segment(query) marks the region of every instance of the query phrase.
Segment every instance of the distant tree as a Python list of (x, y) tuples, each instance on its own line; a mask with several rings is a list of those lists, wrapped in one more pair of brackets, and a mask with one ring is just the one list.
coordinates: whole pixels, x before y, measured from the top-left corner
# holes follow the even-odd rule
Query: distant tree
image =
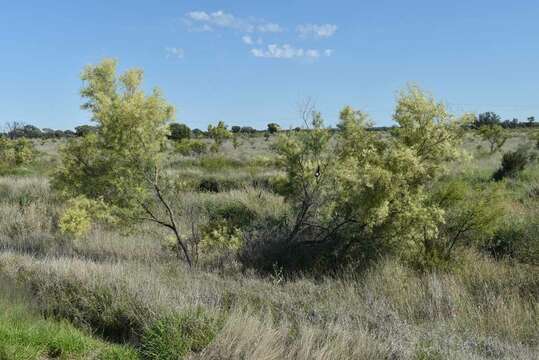
[(75, 130), (76, 136), (82, 137), (90, 133), (96, 132), (96, 130), (97, 130), (95, 126), (87, 125), (83, 125), (75, 127)]
[(532, 127), (534, 126), (535, 118), (536, 117), (532, 116), (527, 118), (527, 125), (528, 127)]
[(44, 138), (48, 139), (49, 138), (53, 138), (54, 136), (54, 130), (49, 128), (43, 128), (42, 130), (42, 134)]
[(208, 127), (208, 136), (214, 141), (214, 145), (212, 148), (213, 151), (216, 152), (224, 142), (225, 140), (230, 138), (231, 134), (227, 127), (223, 121), (219, 121), (216, 127), (210, 124)]
[(256, 129), (252, 128), (254, 127), (247, 126), (245, 126), (241, 128), (240, 132), (243, 133), (248, 134), (252, 134), (256, 132)]
[(270, 123), (267, 125), (267, 129), (270, 134), (274, 134), (278, 132), (280, 130), (280, 126), (278, 124), (274, 123)]
[(517, 128), (519, 125), (518, 119), (514, 118), (511, 120), (504, 120), (501, 124), (502, 127), (507, 129), (508, 128)]
[(301, 131), (301, 127), (295, 127), (294, 130), (296, 132), (300, 132)]
[[(62, 165), (55, 174), (53, 184), (60, 193), (73, 198), (82, 196), (97, 204), (103, 203), (116, 218), (128, 222), (149, 221), (171, 231), (175, 237), (174, 250), (191, 266), (193, 249), (182, 235), (176, 213), (169, 198), (171, 180), (163, 169), (164, 149), (169, 123), (174, 118), (174, 108), (165, 101), (157, 88), (148, 96), (141, 89), (143, 71), (136, 69), (129, 70), (119, 77), (116, 73), (117, 62), (113, 60), (105, 60), (98, 65), (86, 67), (82, 75), (84, 86), (80, 93), (86, 102), (81, 106), (91, 112), (93, 121), (98, 125), (95, 132), (91, 132), (79, 139), (72, 139), (61, 153)], [(82, 215), (82, 222), (87, 221), (88, 212)], [(63, 220), (63, 226), (69, 228), (73, 225)]]
[(33, 125), (25, 125), (23, 128), (23, 136), (27, 138), (39, 138), (43, 135), (41, 130), (37, 127)]
[(176, 141), (180, 141), (184, 139), (189, 139), (191, 136), (191, 130), (187, 125), (178, 123), (173, 123), (169, 125), (170, 133), (169, 138)]
[(19, 138), (24, 136), (24, 132), (23, 127), (24, 129), (24, 124), (20, 122), (14, 121), (12, 122), (8, 122), (6, 125), (7, 134), (10, 139), (14, 139)]
[(70, 130), (65, 130), (63, 133), (65, 137), (72, 137), (76, 136), (76, 133), (74, 131)]
[(241, 127), (239, 126), (232, 126), (231, 128), (231, 132), (237, 134), (235, 133), (239, 133), (241, 131)]
[(483, 126), (492, 125), (498, 125), (502, 122), (500, 116), (493, 112), (484, 112), (486, 113), (481, 113), (476, 119), (473, 124), (475, 128), (479, 128)]
[(490, 125), (486, 126), (482, 126), (479, 130), (482, 139), (488, 142), (490, 147), (490, 153), (492, 154), (501, 149), (504, 144), (508, 138), (508, 136), (504, 129), (499, 125)]
[(192, 135), (193, 133), (194, 137), (202, 137), (204, 135), (204, 131), (201, 130), (197, 128), (196, 128), (192, 130)]

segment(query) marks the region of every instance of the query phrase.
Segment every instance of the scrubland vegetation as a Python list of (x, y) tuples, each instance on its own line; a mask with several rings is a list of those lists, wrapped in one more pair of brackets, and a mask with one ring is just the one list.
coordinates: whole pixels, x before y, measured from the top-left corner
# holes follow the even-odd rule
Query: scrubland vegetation
[(41, 141), (0, 139), (0, 285), (0, 359), (62, 358), (133, 359), (536, 359), (539, 355), (539, 138), (533, 127), (505, 129), (492, 122), (492, 116), (452, 116), (439, 101), (412, 85), (398, 96), (394, 117), (397, 127), (388, 131), (370, 131), (369, 115), (345, 106), (336, 132), (325, 127), (321, 115), (307, 104), (302, 111), (304, 127), (288, 132), (271, 123), (265, 136), (218, 122), (203, 137), (182, 126), (168, 126), (175, 113), (157, 90), (147, 97), (140, 89), (142, 71), (134, 70), (117, 77), (114, 62), (108, 61), (84, 70), (83, 107), (89, 110), (96, 127), (77, 138)]

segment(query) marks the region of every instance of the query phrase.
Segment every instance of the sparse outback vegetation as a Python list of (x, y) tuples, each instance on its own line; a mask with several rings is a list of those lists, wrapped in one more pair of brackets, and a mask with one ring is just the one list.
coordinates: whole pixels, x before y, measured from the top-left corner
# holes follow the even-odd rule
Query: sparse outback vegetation
[(84, 358), (121, 359), (537, 359), (539, 352), (539, 169), (532, 129), (497, 129), (496, 150), (484, 155), (476, 147), (483, 140), (476, 132), (500, 121), (494, 114), (453, 116), (440, 101), (416, 86), (408, 86), (398, 96), (393, 118), (397, 126), (387, 131), (372, 131), (368, 114), (347, 106), (340, 111), (338, 130), (327, 128), (320, 113), (308, 106), (302, 113), (305, 126), (291, 131), (267, 131), (256, 135), (253, 128), (232, 126), (233, 138), (224, 122), (208, 127), (208, 134), (172, 124), (174, 110), (157, 89), (147, 95), (142, 90), (142, 70), (131, 70), (117, 76), (115, 60), (107, 60), (83, 70), (83, 108), (88, 110), (96, 127), (61, 142), (0, 139), (0, 150), (10, 162), (0, 181), (0, 359)]

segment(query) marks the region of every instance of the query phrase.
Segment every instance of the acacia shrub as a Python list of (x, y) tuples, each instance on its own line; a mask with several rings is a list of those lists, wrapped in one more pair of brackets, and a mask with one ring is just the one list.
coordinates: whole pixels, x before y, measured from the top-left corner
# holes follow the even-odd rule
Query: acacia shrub
[[(269, 231), (255, 229), (245, 245), (250, 249), (264, 249), (267, 255), (278, 257), (267, 261), (286, 268), (291, 265), (287, 260), (311, 259), (298, 267), (340, 267), (349, 265), (362, 266), (380, 256), (393, 254), (420, 267), (450, 261), (455, 246), (463, 243), (465, 234), (481, 230), (485, 217), (481, 212), (484, 208), (471, 210), (477, 222), (470, 224), (470, 228), (453, 234), (443, 227), (447, 219), (446, 205), (435, 198), (430, 190), (447, 172), (447, 163), (461, 156), (460, 145), (463, 134), (463, 125), (471, 118), (466, 115), (458, 119), (447, 112), (443, 104), (438, 102), (415, 86), (411, 86), (399, 95), (394, 117), (399, 126), (393, 129), (389, 138), (367, 130), (371, 123), (366, 114), (346, 106), (340, 114), (340, 131), (333, 138), (330, 130), (324, 127), (321, 115), (313, 111), (310, 131), (283, 134), (274, 147), (286, 176), (280, 187), (291, 209), (291, 213)], [(278, 249), (259, 244), (263, 239), (258, 234), (274, 237), (273, 243)], [(284, 253), (293, 255), (280, 258)]]
[(14, 170), (12, 169), (18, 167), (29, 164), (36, 159), (37, 152), (33, 144), (30, 140), (24, 138), (13, 140), (0, 136), (0, 172), (4, 173)]

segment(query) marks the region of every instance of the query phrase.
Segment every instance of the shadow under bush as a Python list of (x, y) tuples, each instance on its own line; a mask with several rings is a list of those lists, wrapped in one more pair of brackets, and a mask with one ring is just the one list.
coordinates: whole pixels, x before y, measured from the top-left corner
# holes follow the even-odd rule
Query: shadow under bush
[(277, 271), (287, 275), (307, 273), (314, 276), (320, 275), (325, 276), (338, 273), (345, 269), (357, 271), (363, 271), (383, 254), (387, 254), (389, 250), (374, 237), (364, 236), (358, 236), (352, 232), (342, 231), (336, 232), (330, 237), (319, 240), (311, 240), (321, 238), (317, 230), (312, 227), (305, 229), (296, 235), (291, 237), (292, 230), (284, 219), (273, 219), (269, 222), (267, 219), (253, 224), (248, 230), (244, 231), (245, 244), (239, 255), (239, 260), (244, 267), (253, 269), (262, 274), (271, 274)]

